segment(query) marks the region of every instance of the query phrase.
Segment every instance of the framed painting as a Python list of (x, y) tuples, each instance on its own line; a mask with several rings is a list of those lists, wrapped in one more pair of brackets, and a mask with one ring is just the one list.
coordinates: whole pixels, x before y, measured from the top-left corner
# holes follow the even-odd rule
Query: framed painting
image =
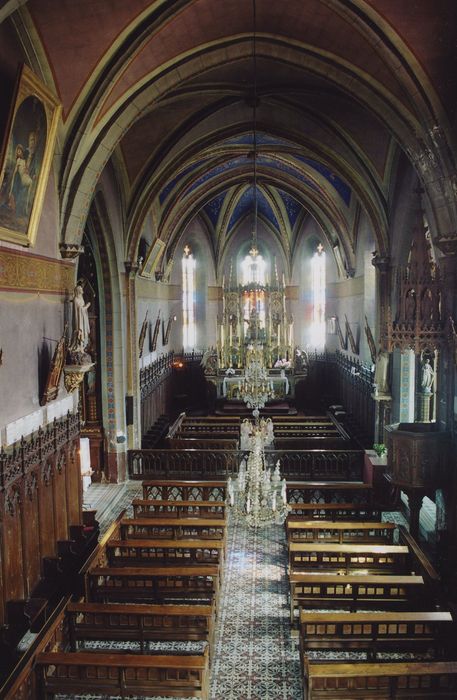
[(60, 103), (52, 93), (25, 64), (20, 70), (0, 159), (0, 239), (26, 246), (34, 246), (54, 150), (57, 128), (61, 110)]

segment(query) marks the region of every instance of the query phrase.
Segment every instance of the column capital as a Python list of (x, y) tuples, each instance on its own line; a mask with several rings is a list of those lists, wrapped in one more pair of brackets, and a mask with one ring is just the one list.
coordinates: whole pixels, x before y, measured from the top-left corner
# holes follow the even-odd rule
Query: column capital
[(126, 273), (131, 277), (134, 277), (137, 273), (139, 269), (139, 265), (138, 262), (125, 261), (124, 264)]
[(453, 231), (446, 234), (442, 234), (434, 238), (434, 243), (442, 253), (446, 256), (455, 256), (457, 253), (457, 232)]
[(74, 243), (60, 242), (59, 245), (60, 254), (63, 259), (74, 259), (84, 252), (84, 246)]
[(391, 258), (387, 255), (382, 255), (376, 251), (373, 252), (372, 264), (382, 275), (388, 272), (390, 268)]

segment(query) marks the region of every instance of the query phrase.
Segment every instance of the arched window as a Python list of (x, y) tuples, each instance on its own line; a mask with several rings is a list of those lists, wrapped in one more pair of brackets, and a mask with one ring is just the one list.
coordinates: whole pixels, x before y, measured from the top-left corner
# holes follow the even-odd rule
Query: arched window
[(265, 285), (266, 262), (256, 248), (252, 248), (249, 253), (244, 259), (241, 265), (242, 273), (242, 286), (254, 284)]
[(183, 312), (183, 344), (184, 350), (190, 350), (195, 348), (196, 342), (195, 305), (195, 278), (196, 262), (187, 244), (184, 249), (184, 255), (182, 259), (182, 290)]
[(323, 247), (320, 242), (311, 260), (312, 272), (312, 301), (313, 305), (311, 335), (311, 345), (316, 348), (323, 348), (325, 344), (325, 291), (326, 285), (325, 270), (326, 262)]

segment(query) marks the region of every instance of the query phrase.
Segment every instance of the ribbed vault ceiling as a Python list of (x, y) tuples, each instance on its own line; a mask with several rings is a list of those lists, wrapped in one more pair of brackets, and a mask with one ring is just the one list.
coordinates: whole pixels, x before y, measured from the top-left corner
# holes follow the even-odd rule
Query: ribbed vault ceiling
[[(59, 182), (63, 236), (68, 242), (81, 240), (90, 200), (104, 166), (112, 160), (121, 187), (125, 214), (125, 259), (135, 260), (145, 220), (152, 208), (155, 224), (154, 238), (159, 237), (173, 250), (177, 238), (194, 217), (201, 217), (212, 237), (217, 262), (252, 210), (252, 142), (253, 30), (252, 3), (247, 0), (182, 0), (149, 2), (145, 0), (64, 0), (56, 5), (55, 0), (30, 0), (19, 10), (22, 22), (14, 21), (16, 30), (35, 46), (35, 66), (57, 90), (64, 107), (64, 123), (59, 137), (61, 154)], [(361, 210), (367, 215), (380, 251), (388, 250), (390, 186), (402, 150), (416, 168), (427, 150), (439, 149), (434, 140), (438, 128), (447, 152), (444, 176), (456, 171), (454, 135), (456, 72), (448, 69), (456, 61), (457, 3), (444, 0), (404, 2), (393, 0), (290, 0), (257, 0), (258, 173), (260, 218), (279, 240), (287, 259), (292, 257), (300, 227), (309, 215), (316, 219), (331, 244), (339, 242), (348, 271), (353, 267), (357, 221)], [(455, 211), (441, 213), (441, 194), (433, 204), (436, 217), (450, 227)]]

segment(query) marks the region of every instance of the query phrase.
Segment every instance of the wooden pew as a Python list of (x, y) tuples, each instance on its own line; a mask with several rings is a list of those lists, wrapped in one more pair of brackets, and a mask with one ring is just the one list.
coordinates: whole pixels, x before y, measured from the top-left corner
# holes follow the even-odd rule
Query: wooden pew
[(226, 537), (226, 523), (220, 519), (198, 518), (157, 518), (149, 519), (145, 518), (133, 519), (123, 518), (120, 522), (120, 539), (138, 539), (142, 538), (151, 539), (159, 538), (181, 540), (179, 539), (216, 540), (220, 540), (225, 543)]
[(351, 651), (355, 650), (367, 652), (369, 660), (375, 660), (377, 652), (422, 652), (433, 649), (435, 658), (444, 657), (447, 644), (447, 639), (453, 628), (451, 612), (374, 612), (330, 613), (308, 612), (301, 609), (299, 620), (300, 658), (308, 651), (325, 650)]
[(289, 517), (286, 523), (287, 538), (289, 542), (324, 542), (345, 544), (358, 543), (388, 544), (393, 542), (396, 525), (390, 522), (340, 522), (293, 520)]
[(226, 481), (176, 480), (166, 480), (158, 479), (156, 480), (146, 480), (142, 482), (143, 494), (143, 499), (152, 499), (192, 501), (226, 501)]
[(423, 698), (446, 698), (450, 700), (457, 697), (457, 662), (414, 662), (388, 663), (320, 664), (304, 659), (304, 700), (355, 700), (359, 698), (363, 700), (419, 700)]
[(217, 439), (198, 435), (194, 437), (187, 437), (167, 438), (165, 445), (166, 448), (172, 450), (186, 450), (190, 449), (199, 450), (213, 450), (236, 451), (238, 448), (238, 440), (221, 438)]
[(215, 565), (187, 565), (176, 567), (169, 566), (165, 567), (97, 567), (88, 571), (86, 575), (86, 601), (91, 602), (140, 602), (148, 601), (158, 603), (175, 603), (179, 601), (190, 604), (194, 601), (204, 602), (210, 604), (217, 599), (219, 588), (219, 567)]
[(365, 505), (349, 503), (289, 503), (291, 510), (287, 519), (295, 520), (299, 517), (306, 519), (312, 518), (318, 520), (328, 520), (334, 522), (341, 520), (356, 521), (354, 520), (369, 521), (379, 521), (382, 514), (381, 510), (372, 509), (369, 505)]
[(357, 570), (364, 570), (367, 574), (388, 573), (405, 573), (410, 570), (409, 561), (409, 548), (404, 545), (341, 544), (331, 543), (317, 543), (289, 542), (289, 563), (290, 571), (320, 569), (329, 571), (336, 570), (346, 573)]
[(351, 611), (355, 611), (359, 608), (395, 610), (427, 609), (432, 603), (427, 595), (422, 576), (408, 575), (344, 575), (291, 571), (289, 576), (290, 580), (290, 602), (291, 622), (295, 623), (295, 610), (299, 608), (322, 608), (326, 609), (339, 608)]
[(171, 517), (175, 518), (184, 517), (211, 518), (210, 519), (220, 518), (224, 520), (226, 515), (226, 505), (224, 501), (182, 501), (139, 499), (134, 499), (132, 502), (134, 514), (134, 518), (147, 517), (147, 518), (158, 517)]
[(210, 564), (219, 565), (221, 569), (224, 562), (224, 543), (220, 540), (207, 540), (203, 542), (198, 540), (147, 540), (143, 539), (137, 540), (130, 539), (126, 540), (110, 540), (106, 546), (107, 557), (109, 566), (125, 566), (129, 567), (146, 566), (172, 566), (194, 564)]
[(79, 642), (87, 640), (110, 641), (137, 641), (140, 645), (141, 653), (145, 651), (146, 643), (150, 641), (203, 641), (212, 642), (214, 632), (215, 604), (207, 605), (107, 604), (87, 603), (70, 603), (66, 608), (71, 651), (77, 651)]
[(83, 652), (65, 653), (61, 652), (45, 653), (38, 656), (36, 666), (40, 679), (42, 693), (39, 697), (50, 698), (57, 694), (99, 693), (110, 696), (117, 695), (124, 697), (132, 695), (188, 697), (208, 698), (209, 668), (207, 649), (201, 655), (152, 655), (110, 654)]
[(236, 434), (234, 435), (239, 435), (240, 431), (240, 422), (209, 421), (207, 420), (196, 422), (185, 419), (181, 424), (175, 435), (187, 433), (215, 433), (227, 435)]
[(289, 504), (295, 504), (312, 503), (319, 507), (323, 503), (350, 503), (354, 505), (371, 505), (373, 489), (371, 485), (360, 482), (347, 481), (343, 482), (313, 481), (303, 482), (287, 481), (287, 495)]
[(354, 449), (340, 436), (319, 436), (290, 437), (275, 437), (275, 448), (278, 450), (288, 451), (315, 450), (337, 450)]

